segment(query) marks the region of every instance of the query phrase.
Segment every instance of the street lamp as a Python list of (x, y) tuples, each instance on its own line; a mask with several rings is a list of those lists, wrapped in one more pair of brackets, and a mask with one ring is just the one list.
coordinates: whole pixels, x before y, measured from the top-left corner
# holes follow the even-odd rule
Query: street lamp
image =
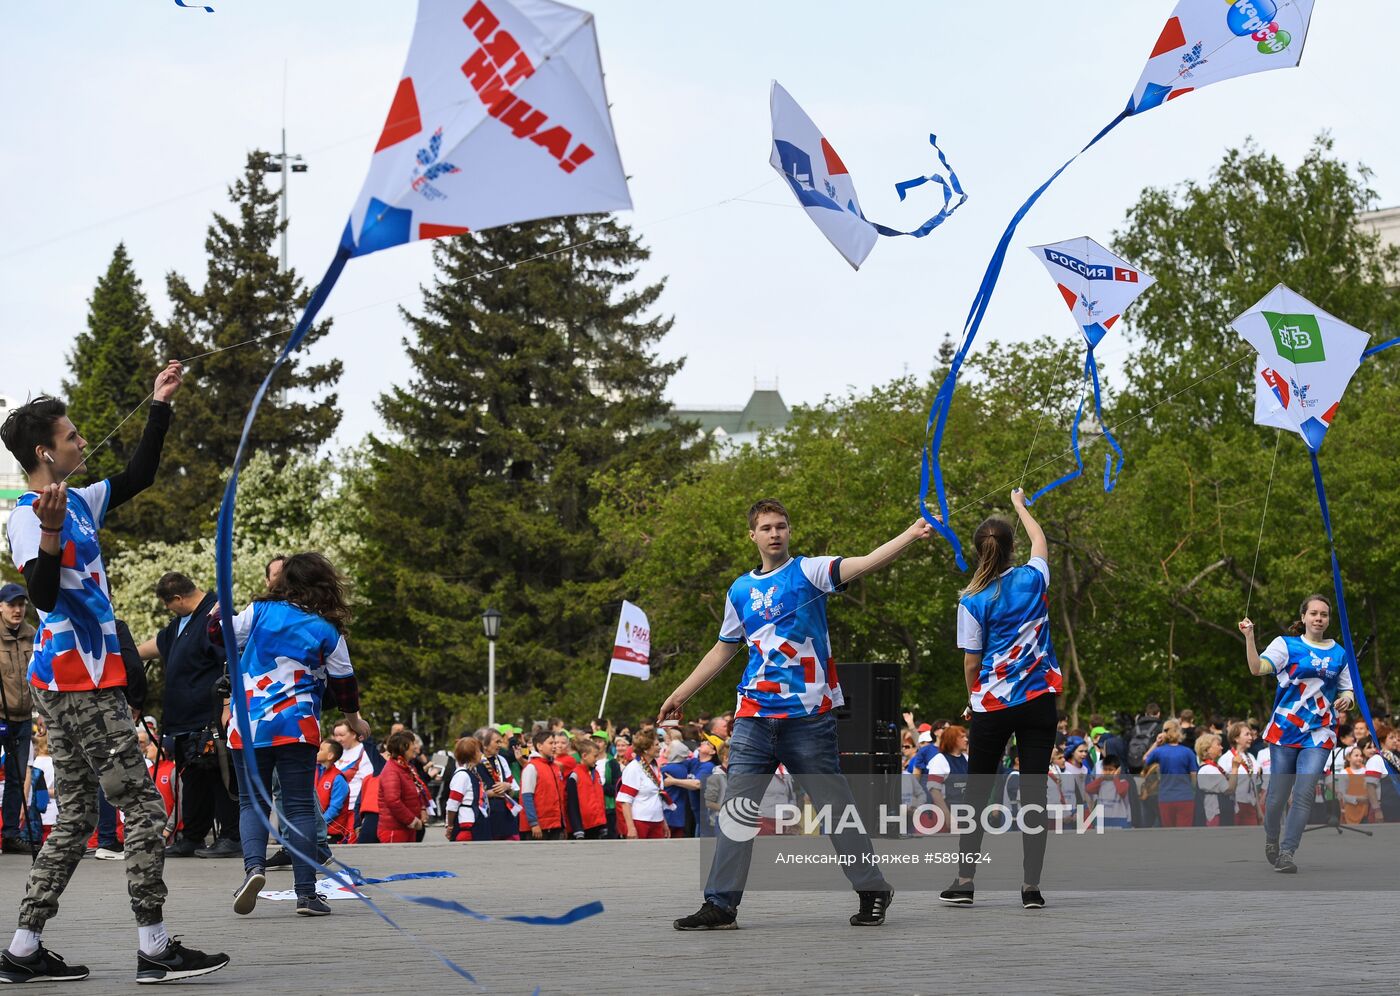
[(288, 264), (287, 259), (288, 194), (287, 181), (287, 172), (302, 173), (307, 172), (309, 168), (301, 155), (289, 155), (286, 150), (286, 135), (283, 127), (282, 132), (282, 144), (280, 154), (267, 156), (260, 165), (264, 173), (282, 173), (280, 195), (283, 229), (281, 235), (279, 265), (279, 272), (286, 272)]
[(488, 726), (494, 728), (495, 724), (495, 645), (499, 631), (502, 614), (494, 608), (488, 608), (481, 617), (488, 645)]

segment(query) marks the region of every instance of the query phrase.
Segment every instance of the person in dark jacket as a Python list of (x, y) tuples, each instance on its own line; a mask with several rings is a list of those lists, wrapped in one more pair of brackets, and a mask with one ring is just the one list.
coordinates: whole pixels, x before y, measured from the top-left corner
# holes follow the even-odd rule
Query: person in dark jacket
[[(27, 671), (32, 652), (35, 629), (27, 620), (28, 594), (20, 584), (8, 583), (0, 587), (0, 697), (0, 719), (6, 728), (3, 738), (5, 781), (10, 786), (22, 785), (32, 732), (33, 707)], [(0, 849), (4, 853), (30, 853), (30, 848), (19, 837), (22, 791), (9, 791), (4, 794), (3, 813), (3, 842)]]
[[(183, 831), (167, 849), (167, 857), (235, 858), (241, 855), (237, 792), (233, 765), (220, 762), (214, 737), (221, 719), (223, 697), (215, 690), (226, 669), (224, 650), (209, 637), (209, 613), (217, 604), (216, 594), (199, 589), (188, 576), (171, 571), (159, 579), (154, 592), (173, 617), (165, 628), (137, 648), (143, 660), (159, 656), (164, 662), (163, 723), (165, 748), (176, 764)], [(212, 829), (215, 838), (212, 846), (204, 846)]]

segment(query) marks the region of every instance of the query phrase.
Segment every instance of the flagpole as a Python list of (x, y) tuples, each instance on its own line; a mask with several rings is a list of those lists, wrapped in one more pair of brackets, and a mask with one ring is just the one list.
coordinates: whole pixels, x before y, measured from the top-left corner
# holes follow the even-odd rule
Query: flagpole
[(599, 708), (597, 714), (597, 718), (602, 718), (604, 715), (604, 708), (610, 684), (612, 673), (611, 665), (609, 665), (609, 669)]

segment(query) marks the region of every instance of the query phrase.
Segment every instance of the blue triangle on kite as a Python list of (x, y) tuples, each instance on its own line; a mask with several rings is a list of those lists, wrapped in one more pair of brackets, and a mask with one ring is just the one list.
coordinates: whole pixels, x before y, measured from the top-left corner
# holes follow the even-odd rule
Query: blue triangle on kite
[(1094, 324), (1082, 326), (1087, 342), (1091, 348), (1096, 347), (1099, 343), (1107, 334), (1108, 330), (1100, 323), (1092, 323)]
[(1327, 424), (1315, 417), (1310, 417), (1299, 425), (1300, 432), (1311, 451), (1315, 452), (1319, 450), (1328, 427)]
[(410, 241), (412, 213), (410, 209), (394, 208), (376, 198), (371, 197), (353, 256), (361, 256)]
[(1136, 114), (1157, 107), (1165, 101), (1173, 88), (1165, 85), (1149, 82), (1146, 86), (1143, 94), (1136, 106), (1131, 107), (1131, 113)]

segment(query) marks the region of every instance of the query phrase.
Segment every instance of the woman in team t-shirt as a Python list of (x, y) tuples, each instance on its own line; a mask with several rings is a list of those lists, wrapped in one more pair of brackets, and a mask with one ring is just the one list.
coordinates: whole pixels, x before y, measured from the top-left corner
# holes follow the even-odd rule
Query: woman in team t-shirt
[(1269, 743), (1270, 790), (1267, 795), (1265, 817), (1265, 856), (1280, 873), (1297, 872), (1294, 856), (1312, 808), (1316, 784), (1336, 742), (1333, 709), (1350, 710), (1354, 705), (1345, 649), (1326, 635), (1330, 620), (1330, 601), (1316, 593), (1305, 598), (1289, 634), (1275, 638), (1261, 654), (1256, 648), (1254, 625), (1247, 617), (1238, 624), (1245, 640), (1247, 663), (1255, 675), (1274, 674), (1278, 684), (1273, 711), (1263, 738)]
[(639, 731), (632, 739), (634, 757), (623, 770), (616, 800), (616, 809), (621, 816), (619, 829), (625, 839), (666, 839), (668, 835), (665, 819), (665, 810), (668, 800), (661, 788), (661, 775), (656, 763), (661, 747), (654, 732), (648, 729)]
[[(964, 651), (964, 669), (969, 698), (969, 777), (985, 779), (996, 774), (1010, 737), (1014, 734), (1020, 763), (1024, 858), (1022, 898), (1024, 908), (1043, 908), (1039, 885), (1046, 841), (1043, 825), (1046, 779), (1058, 721), (1056, 698), (1063, 684), (1050, 639), (1048, 611), (1048, 547), (1044, 532), (1026, 508), (1024, 493), (1016, 488), (1010, 498), (1030, 542), (1030, 559), (1023, 565), (1013, 565), (1014, 531), (1012, 524), (999, 516), (986, 519), (973, 534), (978, 563), (959, 600), (957, 623), (958, 647)], [(956, 881), (939, 895), (943, 901), (963, 906), (973, 903), (974, 862), (962, 862)], [(972, 832), (960, 838), (959, 853), (974, 860), (982, 844), (983, 823), (979, 815)], [(969, 789), (981, 800), (990, 797), (985, 785)]]

